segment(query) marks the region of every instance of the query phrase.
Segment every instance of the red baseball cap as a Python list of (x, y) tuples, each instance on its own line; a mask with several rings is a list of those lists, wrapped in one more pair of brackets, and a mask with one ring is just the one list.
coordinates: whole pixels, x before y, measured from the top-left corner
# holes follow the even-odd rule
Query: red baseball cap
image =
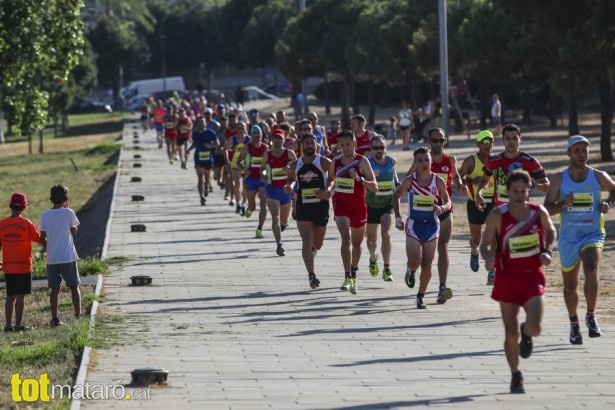
[(284, 130), (277, 128), (276, 129), (272, 131), (272, 136), (278, 136), (284, 138), (285, 136)]
[(19, 206), (27, 206), (28, 204), (26, 195), (22, 193), (14, 193), (11, 198), (10, 205)]

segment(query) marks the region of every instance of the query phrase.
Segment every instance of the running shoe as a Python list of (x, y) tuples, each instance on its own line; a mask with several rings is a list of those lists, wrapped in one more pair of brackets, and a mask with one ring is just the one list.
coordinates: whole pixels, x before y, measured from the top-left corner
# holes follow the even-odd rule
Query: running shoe
[(283, 248), (281, 243), (277, 245), (277, 247), (276, 252), (278, 256), (285, 256), (285, 252), (284, 248)]
[(255, 237), (260, 239), (264, 238), (263, 234), (261, 229), (257, 229), (256, 232)]
[(315, 289), (319, 287), (320, 283), (320, 282), (313, 273), (312, 275), (309, 275), (309, 284), (311, 288), (311, 289)]
[(405, 282), (406, 284), (409, 288), (413, 288), (415, 285), (415, 271), (411, 270), (408, 267), (406, 273), (405, 278)]
[(495, 271), (493, 270), (491, 271), (489, 271), (487, 277), (487, 285), (492, 286), (494, 285), (495, 279)]
[(578, 323), (574, 324), (571, 323), (570, 328), (570, 335), (569, 339), (571, 344), (576, 345), (582, 345), (583, 343), (583, 339), (582, 335), (580, 331), (580, 327)]
[(350, 290), (351, 285), (352, 281), (351, 278), (345, 278), (343, 283), (340, 288), (340, 290), (342, 290), (346, 291)]
[(417, 295), (416, 299), (417, 309), (427, 309), (427, 306), (424, 300), (424, 297), (419, 296)]
[(384, 281), (392, 282), (393, 281), (393, 277), (389, 267), (385, 267), (383, 270), (383, 272), (382, 277)]
[(241, 206), (238, 204), (237, 203), (235, 213), (238, 214), (240, 214), (241, 210)]
[(437, 302), (438, 304), (442, 304), (446, 303), (446, 301), (452, 298), (453, 294), (452, 290), (444, 285), (442, 286), (441, 286), (438, 293)]
[(349, 290), (353, 295), (356, 295), (358, 293), (357, 280), (356, 278), (351, 278), (351, 282)]
[(52, 327), (56, 327), (64, 325), (65, 324), (58, 319), (60, 318), (53, 318), (50, 322), (50, 326)]
[(283, 232), (284, 232), (288, 225), (286, 224), (280, 224), (280, 231)]
[(182, 161), (181, 164), (181, 168), (183, 169), (187, 169), (187, 166), (185, 161)]
[(515, 394), (524, 394), (525, 390), (523, 384), (524, 379), (523, 378), (521, 373), (520, 371), (512, 375), (512, 377), (510, 387), (510, 393)]
[(246, 212), (246, 209), (244, 204), (243, 203), (240, 207), (240, 216), (245, 216)]
[(470, 265), (471, 269), (473, 272), (477, 272), (478, 271), (480, 266), (479, 263), (479, 258), (478, 254), (476, 255), (471, 254)]
[(253, 212), (252, 210), (248, 209), (245, 212), (245, 216), (248, 218), (250, 218)]
[(173, 159), (170, 159), (169, 161), (172, 166), (173, 162), (174, 164)]
[(205, 206), (206, 204), (206, 198), (203, 196), (200, 201), (201, 206)]
[(231, 199), (229, 202), (229, 206), (235, 206), (235, 202)]
[(520, 326), (521, 340), (519, 344), (519, 353), (520, 357), (526, 359), (530, 357), (532, 353), (533, 349), (533, 343), (532, 338), (524, 333), (525, 325), (524, 321)]
[(4, 328), (4, 332), (12, 332), (14, 331), (14, 327), (11, 325), (6, 325)]
[(206, 187), (205, 186), (204, 192), (204, 196), (207, 197), (208, 197), (209, 191), (210, 190)]
[(214, 190), (213, 191), (213, 186), (211, 182), (209, 184), (209, 191), (213, 192)]
[(371, 276), (373, 277), (377, 277), (379, 272), (379, 268), (377, 262), (378, 257), (376, 255), (376, 257), (373, 261), (370, 257), (369, 264), (369, 271)]
[(593, 316), (586, 316), (586, 324), (588, 328), (589, 332), (589, 337), (591, 338), (600, 337), (602, 334), (601, 328), (599, 326), (595, 317), (595, 316), (591, 315)]
[(16, 324), (13, 328), (13, 330), (14, 332), (25, 331), (31, 330), (32, 328), (23, 324), (24, 323), (19, 323), (21, 324)]
[[(225, 201), (229, 199), (229, 196), (227, 192), (224, 197), (224, 199)], [(228, 204), (232, 206), (233, 204)], [(232, 203), (232, 201), (230, 202)]]

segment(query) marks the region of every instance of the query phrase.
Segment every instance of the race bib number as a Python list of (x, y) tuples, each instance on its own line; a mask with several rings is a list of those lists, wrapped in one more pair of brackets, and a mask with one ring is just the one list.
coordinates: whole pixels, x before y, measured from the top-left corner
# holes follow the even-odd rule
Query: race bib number
[(251, 157), (250, 167), (255, 168), (260, 168), (262, 164), (262, 157)]
[(181, 126), (180, 128), (180, 132), (183, 134), (187, 133), (189, 130), (190, 129), (186, 126)]
[(535, 255), (539, 253), (540, 247), (539, 236), (537, 232), (532, 234), (526, 235), (518, 237), (514, 237), (509, 239), (509, 253), (511, 259), (523, 258)]
[(174, 126), (174, 122), (170, 122), (172, 121), (168, 122), (167, 121), (166, 126), (168, 128), (173, 128)]
[(448, 175), (450, 174), (446, 173), (437, 173), (437, 175), (441, 177), (447, 185), (448, 187)]
[(506, 185), (498, 185), (497, 190), (498, 200), (501, 202), (509, 202), (509, 199), (507, 195), (507, 189)]
[(352, 178), (336, 178), (335, 182), (335, 186), (336, 192), (341, 193), (350, 193), (350, 194), (354, 193), (354, 188), (355, 180)]
[(301, 190), (301, 194), (302, 202), (303, 204), (320, 202), (320, 200), (317, 196), (318, 192), (319, 192), (319, 188), (307, 188)]
[(412, 204), (412, 208), (417, 211), (427, 211), (432, 212), (434, 203), (436, 199), (432, 196), (413, 195)]
[(272, 168), (271, 170), (271, 174), (272, 180), (286, 180), (287, 176), (286, 173), (285, 168)]
[(483, 198), (485, 199), (489, 199), (493, 198), (494, 194), (495, 191), (493, 182), (491, 181), (490, 181), (487, 187), (483, 191)]
[(392, 195), (393, 193), (393, 182), (391, 181), (386, 181), (382, 182), (378, 182), (378, 187), (379, 191), (375, 193), (377, 196), (381, 196)]
[(574, 193), (574, 198), (573, 202), (567, 209), (572, 212), (586, 212), (594, 210), (594, 197), (593, 193)]
[(203, 151), (199, 152), (198, 156), (199, 160), (203, 161), (204, 160), (209, 160), (211, 155), (211, 153), (208, 149), (207, 151)]

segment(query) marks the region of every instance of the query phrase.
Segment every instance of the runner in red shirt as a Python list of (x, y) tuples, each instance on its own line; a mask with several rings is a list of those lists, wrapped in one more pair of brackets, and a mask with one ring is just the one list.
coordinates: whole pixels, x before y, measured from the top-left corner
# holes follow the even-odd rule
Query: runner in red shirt
[(164, 108), (162, 100), (158, 100), (157, 106), (153, 111), (153, 121), (157, 136), (157, 141), (159, 145), (159, 148), (162, 148), (163, 140), (164, 125), (166, 113), (166, 111)]
[(333, 200), (335, 220), (342, 239), (341, 251), (345, 277), (341, 290), (350, 290), (352, 294), (357, 294), (357, 274), (361, 253), (361, 246), (365, 233), (367, 218), (367, 207), (365, 197), (365, 187), (373, 192), (378, 192), (378, 186), (371, 166), (367, 158), (355, 152), (356, 142), (352, 131), (344, 131), (339, 138), (339, 145), (342, 153), (331, 163), (329, 171), (329, 193)]
[(177, 130), (178, 120), (179, 120), (177, 112), (177, 105), (172, 104), (169, 112), (165, 119), (165, 138), (167, 146), (167, 152), (169, 159), (169, 161), (172, 165), (174, 159), (177, 160), (177, 149), (176, 142), (178, 133)]
[(285, 251), (282, 245), (281, 234), (285, 229), (288, 224), (291, 202), (291, 193), (285, 192), (284, 188), (287, 184), (287, 173), (289, 163), (298, 159), (293, 151), (283, 147), (284, 137), (284, 132), (280, 129), (275, 129), (272, 133), (272, 141), (273, 147), (268, 151), (263, 154), (263, 163), (261, 166), (261, 173), (266, 172), (266, 176), (262, 175), (261, 180), (267, 181), (266, 190), (266, 196), (267, 206), (270, 212), (272, 219), (272, 229), (277, 245), (276, 253), (280, 256), (285, 256)]
[(337, 147), (339, 137), (341, 134), (341, 124), (339, 120), (335, 119), (330, 122), (330, 130), (326, 132), (327, 145), (330, 149), (330, 154), (327, 156), (332, 159), (341, 153)]
[(526, 169), (532, 178), (532, 187), (538, 191), (546, 193), (550, 184), (545, 172), (539, 161), (530, 155), (520, 151), (519, 147), (522, 139), (520, 129), (517, 125), (509, 124), (503, 128), (503, 141), (505, 150), (501, 153), (490, 157), (487, 161), (483, 170), (484, 174), (479, 184), (478, 192), (475, 197), (475, 202), (478, 209), (482, 211), (486, 208), (486, 203), (483, 197), (483, 192), (487, 187), (492, 176), (494, 177), (495, 191), (493, 202), (496, 206), (509, 202), (506, 193), (506, 187), (507, 175), (512, 171), (516, 169)]
[(250, 133), (251, 141), (243, 147), (238, 157), (237, 166), (245, 173), (247, 168), (244, 164), (244, 159), (249, 156), (248, 174), (245, 178), (244, 181), (248, 194), (248, 208), (246, 211), (246, 217), (250, 217), (256, 208), (256, 195), (258, 194), (260, 206), (259, 215), (259, 222), (256, 231), (256, 238), (263, 238), (262, 230), (266, 217), (267, 210), (266, 206), (265, 193), (266, 183), (261, 180), (261, 166), (263, 162), (263, 155), (268, 149), (267, 145), (261, 142), (263, 132), (259, 125), (253, 125)]
[[(507, 360), (512, 373), (510, 393), (525, 393), (522, 374), (519, 369), (519, 357), (528, 358), (532, 354), (533, 346), (532, 337), (538, 336), (541, 332), (544, 307), (545, 277), (541, 265), (548, 266), (553, 262), (551, 256), (556, 236), (555, 228), (546, 209), (539, 205), (529, 203), (529, 195), (531, 187), (531, 177), (525, 170), (516, 170), (508, 174), (506, 192), (509, 202), (494, 209), (488, 216), (480, 250), (487, 270), (495, 269), (495, 280), (491, 298), (499, 302), (506, 335), (504, 346)], [(518, 315), (522, 306), (526, 313), (526, 321), (519, 326)]]
[(376, 134), (375, 132), (365, 129), (365, 125), (366, 121), (365, 117), (361, 114), (357, 114), (351, 117), (351, 128), (353, 133), (356, 140), (356, 153), (363, 155), (371, 155), (371, 145), (370, 147), (371, 140)]
[(193, 125), (192, 121), (188, 115), (187, 116), (185, 110), (183, 107), (179, 109), (178, 125), (177, 126), (178, 130), (177, 139), (177, 148), (179, 152), (179, 156), (181, 161), (181, 168), (187, 169), (186, 147), (191, 135)]

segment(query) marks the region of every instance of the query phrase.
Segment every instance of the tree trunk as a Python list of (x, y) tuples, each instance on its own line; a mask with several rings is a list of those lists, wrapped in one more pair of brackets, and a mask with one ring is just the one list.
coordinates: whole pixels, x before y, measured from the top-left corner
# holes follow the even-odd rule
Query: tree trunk
[(569, 116), (568, 132), (570, 136), (575, 135), (580, 133), (578, 121), (578, 113), (577, 100), (576, 96), (570, 96), (569, 99), (569, 113), (568, 118)]
[(550, 127), (553, 128), (557, 128), (557, 97), (551, 86), (550, 85), (549, 96), (549, 109)]
[(44, 153), (43, 146), (43, 128), (39, 129), (39, 153), (42, 154)]
[(480, 121), (480, 127), (484, 130), (488, 128), (487, 120), (490, 116), (491, 100), (489, 95), (487, 92), (487, 86), (486, 81), (482, 75), (479, 82), (480, 110), (481, 114)]
[(32, 143), (32, 136), (30, 133), (28, 136), (28, 154), (31, 155), (33, 154)]
[(0, 144), (4, 144), (6, 143), (5, 139), (4, 130), (4, 112), (0, 110)]
[(353, 114), (357, 114), (360, 113), (359, 105), (357, 100), (356, 93), (356, 82), (352, 79), (350, 79), (350, 100), (353, 110)]
[(600, 140), (601, 160), (604, 162), (613, 161), (613, 155), (611, 147), (611, 125), (613, 118), (613, 82), (608, 72), (602, 74), (599, 83), (599, 89), (601, 105), (601, 136)]
[(351, 84), (351, 80), (349, 77), (345, 77), (343, 81), (342, 87), (341, 98), (341, 121), (342, 129), (348, 129), (350, 124), (350, 114), (349, 110), (350, 106), (349, 100)]
[(373, 82), (372, 84), (371, 80), (368, 84), (368, 93), (369, 107), (368, 120), (368, 124), (372, 126), (375, 124), (375, 102)]
[(330, 115), (331, 113), (331, 104), (329, 92), (329, 84), (326, 74), (324, 77), (324, 83), (323, 85), (324, 89), (325, 109), (325, 114)]
[(523, 123), (528, 125), (532, 124), (531, 113), (531, 100), (530, 85), (527, 81), (524, 87), (523, 100), (522, 102), (523, 106)]

